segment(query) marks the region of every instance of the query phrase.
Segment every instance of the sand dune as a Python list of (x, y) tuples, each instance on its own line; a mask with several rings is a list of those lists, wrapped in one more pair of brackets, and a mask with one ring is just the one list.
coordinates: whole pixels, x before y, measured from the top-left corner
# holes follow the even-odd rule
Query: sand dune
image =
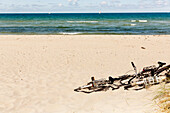
[(89, 81), (91, 76), (95, 76), (95, 78), (106, 78), (110, 75), (114, 77), (115, 76), (121, 75), (132, 69), (130, 62), (133, 61), (139, 69), (145, 66), (155, 64), (159, 61), (170, 63), (170, 35), (155, 36), (149, 35), (142, 36), (138, 35), (125, 36), (121, 35), (114, 36), (110, 35), (58, 35), (54, 36), (50, 35), (26, 35), (4, 35), (0, 37), (0, 113), (62, 113), (60, 112), (69, 113), (142, 113), (153, 112), (154, 110), (152, 98), (154, 97), (155, 89), (160, 86), (154, 86), (148, 89), (137, 91), (124, 91), (122, 87), (118, 90), (109, 90), (105, 92), (97, 92), (89, 94), (73, 92), (74, 88), (85, 84)]

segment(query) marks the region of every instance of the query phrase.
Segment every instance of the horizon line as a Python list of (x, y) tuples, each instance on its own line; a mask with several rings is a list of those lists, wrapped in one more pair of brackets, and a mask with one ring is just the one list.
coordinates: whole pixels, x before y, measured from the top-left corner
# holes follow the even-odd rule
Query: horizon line
[(105, 13), (170, 13), (170, 11), (105, 11), (101, 12), (103, 11), (99, 11), (85, 12), (54, 12), (50, 11), (52, 12), (48, 11), (50, 12), (0, 12), (1, 13), (100, 13), (98, 12)]

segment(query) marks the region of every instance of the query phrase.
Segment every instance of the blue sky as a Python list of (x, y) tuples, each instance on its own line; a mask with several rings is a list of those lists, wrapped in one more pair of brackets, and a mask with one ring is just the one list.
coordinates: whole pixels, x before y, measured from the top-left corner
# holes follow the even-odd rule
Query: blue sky
[(0, 0), (0, 12), (100, 12), (98, 11), (105, 12), (137, 12), (142, 11), (140, 12), (155, 11), (170, 11), (170, 0)]

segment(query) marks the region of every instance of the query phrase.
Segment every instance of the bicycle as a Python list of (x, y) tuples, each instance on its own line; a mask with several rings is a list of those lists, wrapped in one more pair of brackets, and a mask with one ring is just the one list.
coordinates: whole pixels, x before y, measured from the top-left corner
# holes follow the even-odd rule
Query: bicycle
[(124, 89), (127, 90), (130, 88), (135, 87), (133, 86), (138, 86), (138, 89), (135, 90), (142, 89), (148, 87), (150, 85), (158, 84), (165, 81), (166, 81), (166, 83), (169, 78), (169, 74), (166, 73), (169, 73), (170, 69), (170, 65), (165, 66), (163, 66), (167, 64), (166, 63), (158, 62), (159, 66), (158, 67), (154, 66), (151, 66), (144, 68), (143, 69), (141, 72), (137, 73), (137, 71), (136, 67), (132, 61), (132, 65), (136, 73), (129, 81), (128, 79), (128, 84), (125, 84)]
[(124, 86), (125, 91), (126, 90), (135, 86), (138, 86), (140, 90), (141, 89), (146, 88), (146, 86), (151, 85), (157, 84), (164, 81), (168, 78), (170, 78), (170, 65), (165, 66), (163, 66), (167, 64), (166, 63), (158, 62), (158, 65), (160, 66), (157, 67), (154, 65), (146, 67), (144, 67), (142, 71), (138, 73), (137, 74), (137, 69), (133, 62), (131, 62), (132, 65), (134, 69), (135, 73), (136, 74), (124, 74), (126, 75), (119, 76), (116, 78), (114, 78), (110, 76), (108, 80), (104, 79), (95, 80), (95, 78), (93, 77), (91, 77), (91, 82), (88, 82), (87, 85), (84, 85), (75, 89), (74, 90), (74, 91), (79, 92), (90, 93), (100, 91), (105, 91), (109, 89), (110, 88), (112, 88), (112, 90), (117, 89), (118, 89), (122, 86)]

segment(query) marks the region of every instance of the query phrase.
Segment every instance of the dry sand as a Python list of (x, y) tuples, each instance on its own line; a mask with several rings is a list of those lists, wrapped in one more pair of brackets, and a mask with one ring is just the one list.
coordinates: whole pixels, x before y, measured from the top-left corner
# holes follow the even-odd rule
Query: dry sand
[(114, 77), (123, 74), (129, 70), (132, 70), (131, 61), (133, 61), (139, 69), (145, 66), (155, 64), (159, 61), (170, 63), (170, 35), (142, 36), (139, 35), (135, 36), (117, 35), (119, 36), (105, 35), (96, 36), (98, 35), (58, 35), (56, 36), (46, 35), (33, 36), (11, 35), (1, 36), (0, 37), (0, 113), (78, 113), (149, 113), (154, 112), (154, 104), (152, 100), (155, 90), (158, 86), (154, 86), (148, 89), (144, 89), (139, 91), (134, 91), (132, 90), (126, 91), (121, 88), (118, 90), (109, 90), (105, 92), (97, 92), (89, 94), (74, 92), (73, 89), (85, 84), (89, 81), (91, 76), (95, 76), (96, 79), (101, 78), (106, 78), (110, 75)]

